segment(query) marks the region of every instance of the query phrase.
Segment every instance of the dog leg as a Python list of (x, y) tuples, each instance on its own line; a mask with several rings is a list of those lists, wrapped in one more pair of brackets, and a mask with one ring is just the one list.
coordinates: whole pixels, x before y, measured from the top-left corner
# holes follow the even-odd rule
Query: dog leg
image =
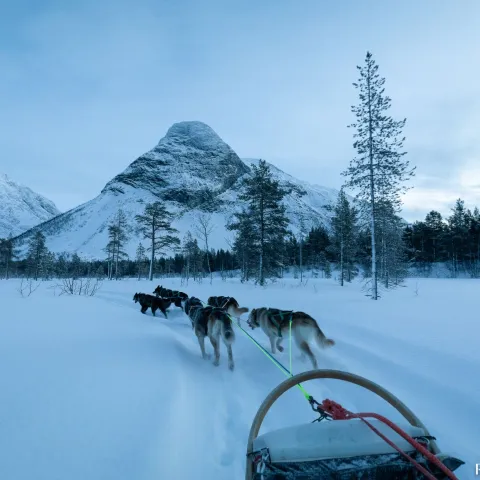
[(219, 366), (220, 352), (219, 348), (219, 344), (218, 339), (214, 338), (213, 336), (209, 336), (210, 341), (214, 349), (214, 353), (215, 357), (213, 364), (216, 366)]
[(152, 305), (151, 309), (153, 316), (156, 316), (155, 311), (156, 313), (157, 307), (153, 307)]
[(168, 319), (166, 310), (164, 309), (162, 309), (162, 313), (163, 313), (166, 319)]
[(226, 345), (228, 354), (228, 365), (229, 369), (233, 371), (234, 369), (234, 364), (233, 353), (231, 345)]
[(148, 309), (148, 306), (142, 305), (141, 309), (141, 313), (144, 314), (145, 314), (147, 309)]
[(279, 351), (279, 352), (283, 352), (284, 351), (284, 347), (281, 344), (281, 343), (283, 340), (283, 338), (281, 337), (279, 337), (276, 342), (276, 346)]
[(276, 354), (276, 345), (275, 338), (274, 336), (270, 336), (271, 350), (273, 354)]
[(308, 356), (312, 364), (314, 369), (318, 369), (318, 366), (317, 361), (307, 342), (306, 341), (302, 341), (299, 346), (302, 352)]
[(210, 357), (206, 354), (205, 347), (205, 337), (203, 336), (197, 336), (197, 337), (201, 351), (202, 357), (205, 361), (206, 360)]

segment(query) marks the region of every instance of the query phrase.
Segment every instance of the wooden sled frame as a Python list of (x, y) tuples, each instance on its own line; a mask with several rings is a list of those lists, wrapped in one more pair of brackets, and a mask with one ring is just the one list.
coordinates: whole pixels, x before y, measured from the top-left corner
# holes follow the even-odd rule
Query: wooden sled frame
[[(374, 393), (383, 399), (391, 405), (413, 426), (424, 429), (426, 435), (430, 435), (427, 429), (414, 413), (402, 402), (396, 397), (388, 391), (379, 385), (363, 377), (343, 371), (326, 369), (317, 369), (297, 374), (287, 379), (273, 389), (265, 399), (257, 411), (251, 426), (247, 444), (246, 473), (245, 480), (252, 480), (254, 471), (254, 465), (252, 460), (253, 446), (253, 442), (257, 437), (265, 417), (272, 406), (278, 399), (283, 394), (298, 384), (311, 380), (318, 379), (335, 379), (358, 385)], [(431, 440), (429, 443), (429, 450), (435, 455), (441, 453), (435, 441)]]

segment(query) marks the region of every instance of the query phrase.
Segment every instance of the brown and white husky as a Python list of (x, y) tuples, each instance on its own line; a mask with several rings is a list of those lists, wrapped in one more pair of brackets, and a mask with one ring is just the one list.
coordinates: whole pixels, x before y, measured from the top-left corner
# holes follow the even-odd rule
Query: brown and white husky
[(284, 336), (288, 336), (291, 322), (291, 331), (295, 342), (303, 354), (307, 355), (312, 363), (314, 369), (318, 368), (317, 361), (308, 343), (313, 336), (320, 348), (327, 348), (336, 344), (334, 340), (327, 338), (322, 331), (314, 318), (304, 312), (288, 311), (271, 308), (261, 307), (252, 309), (248, 318), (247, 323), (252, 329), (261, 328), (270, 340), (272, 353), (276, 354), (276, 347), (281, 353), (284, 349), (281, 343)]
[(250, 310), (246, 307), (240, 307), (238, 302), (235, 298), (231, 297), (219, 296), (212, 296), (208, 298), (208, 305), (225, 309), (229, 315), (239, 318), (243, 313), (246, 313)]

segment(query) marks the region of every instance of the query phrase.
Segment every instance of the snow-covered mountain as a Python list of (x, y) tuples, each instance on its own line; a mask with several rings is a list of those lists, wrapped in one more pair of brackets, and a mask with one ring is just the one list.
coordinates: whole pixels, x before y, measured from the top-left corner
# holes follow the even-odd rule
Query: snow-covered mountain
[[(250, 164), (258, 164), (258, 159), (242, 159), (207, 125), (201, 122), (192, 121), (175, 123), (154, 148), (137, 159), (124, 171), (108, 182), (97, 197), (38, 226), (19, 236), (19, 240), (26, 240), (38, 229), (46, 235), (48, 248), (55, 252), (69, 251), (90, 258), (105, 258), (103, 250), (107, 242), (107, 227), (119, 209), (123, 210), (129, 220), (130, 238), (125, 250), (133, 258), (140, 239), (135, 232), (135, 215), (143, 212), (146, 203), (160, 200), (165, 202), (168, 209), (176, 215), (173, 226), (179, 229), (181, 239), (189, 229), (193, 233), (197, 215), (203, 212), (210, 213), (215, 229), (209, 242), (212, 248), (226, 248), (233, 235), (225, 227), (230, 218), (241, 206), (238, 196), (243, 178), (251, 173)], [(336, 199), (339, 191), (302, 182), (270, 164), (273, 174), (284, 186), (288, 186), (292, 192), (284, 199), (292, 230), (297, 232), (302, 218), (307, 229), (315, 225), (328, 225), (329, 214), (322, 208)]]
[(0, 173), (0, 238), (7, 238), (9, 235), (16, 236), (45, 221), (61, 213), (54, 203), (41, 195), (32, 191), (30, 188), (12, 181), (6, 174)]

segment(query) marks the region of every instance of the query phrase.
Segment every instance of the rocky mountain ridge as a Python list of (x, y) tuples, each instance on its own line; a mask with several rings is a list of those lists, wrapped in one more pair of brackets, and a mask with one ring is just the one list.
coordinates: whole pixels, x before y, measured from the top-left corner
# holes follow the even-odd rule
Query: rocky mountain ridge
[[(162, 201), (175, 216), (173, 224), (179, 231), (181, 239), (188, 230), (192, 231), (199, 213), (208, 211), (215, 227), (210, 243), (212, 248), (227, 248), (233, 235), (224, 227), (241, 204), (238, 198), (243, 178), (251, 172), (250, 164), (258, 164), (258, 159), (242, 159), (207, 125), (201, 122), (181, 122), (173, 125), (155, 147), (139, 157), (123, 171), (108, 182), (97, 197), (75, 208), (57, 216), (20, 235), (19, 240), (24, 242), (38, 229), (46, 235), (48, 248), (55, 252), (68, 251), (89, 258), (105, 258), (104, 248), (107, 243), (107, 228), (120, 207), (125, 212), (130, 224), (130, 238), (125, 250), (133, 259), (140, 239), (135, 232), (135, 215), (142, 212), (147, 202)], [(338, 194), (337, 190), (310, 184), (299, 180), (270, 164), (274, 176), (281, 184), (290, 188), (291, 192), (284, 200), (292, 230), (297, 232), (302, 218), (307, 229), (317, 225), (329, 226), (329, 215), (323, 207), (335, 201)]]
[(56, 206), (52, 201), (33, 191), (29, 188), (10, 179), (6, 174), (0, 173), (0, 238), (7, 238), (11, 235), (13, 237), (19, 235), (35, 226), (60, 214), (60, 212)]

